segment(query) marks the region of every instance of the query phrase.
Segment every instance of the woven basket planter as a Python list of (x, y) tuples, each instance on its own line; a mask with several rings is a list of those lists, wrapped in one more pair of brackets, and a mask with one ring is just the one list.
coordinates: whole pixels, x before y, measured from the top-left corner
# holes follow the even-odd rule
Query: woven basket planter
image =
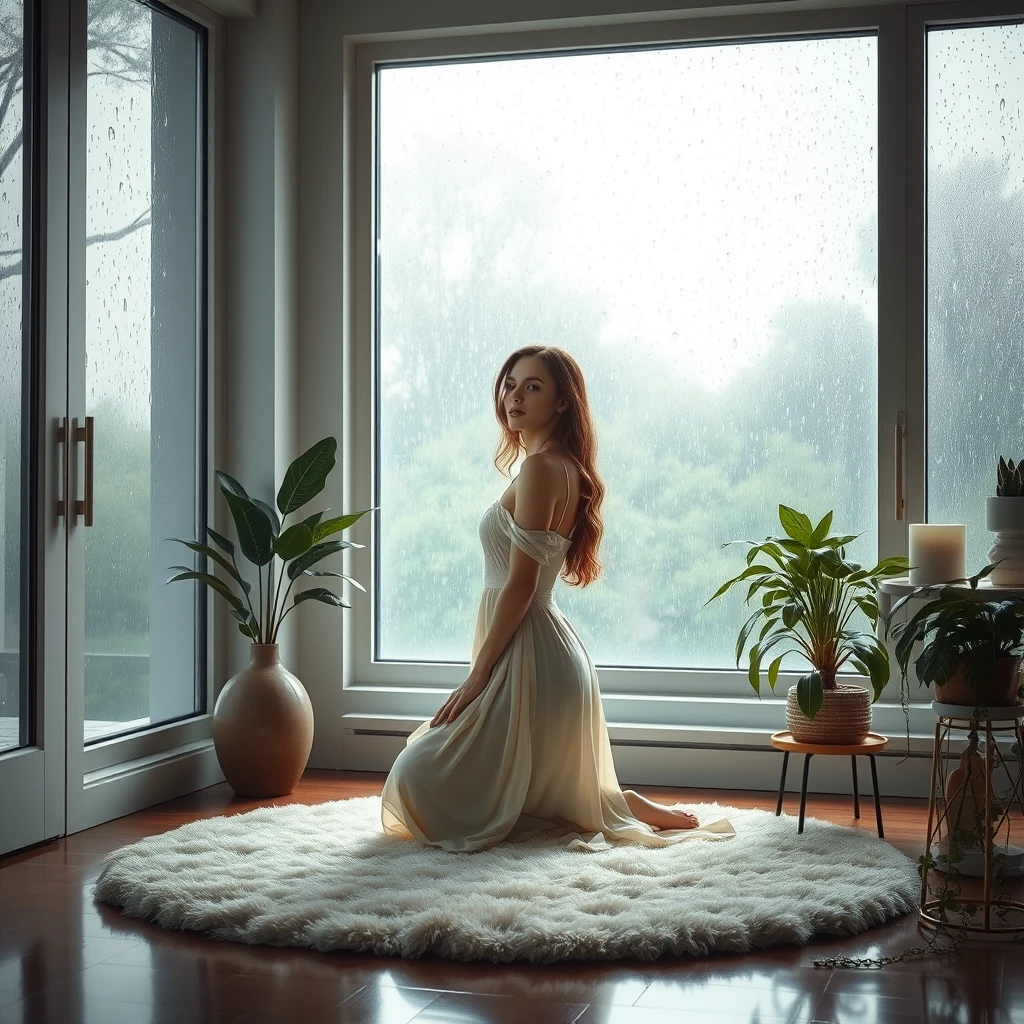
[(800, 709), (797, 699), (797, 686), (789, 687), (787, 703), (787, 726), (794, 739), (798, 742), (820, 744), (857, 744), (869, 734), (871, 722), (871, 693), (863, 687), (839, 683), (836, 688), (824, 690), (822, 706), (813, 720), (807, 718)]

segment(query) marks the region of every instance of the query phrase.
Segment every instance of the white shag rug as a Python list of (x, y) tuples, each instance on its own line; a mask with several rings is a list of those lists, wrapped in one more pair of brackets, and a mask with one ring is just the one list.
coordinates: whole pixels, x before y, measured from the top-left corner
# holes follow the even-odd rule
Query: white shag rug
[(664, 954), (696, 956), (807, 942), (816, 934), (852, 935), (915, 909), (920, 886), (916, 868), (907, 857), (869, 832), (808, 818), (802, 836), (792, 816), (711, 804), (679, 805), (703, 818), (725, 814), (736, 828), (736, 837), (723, 842), (687, 842), (661, 848), (620, 845), (596, 852), (569, 851), (544, 836), (471, 854), (451, 854), (381, 833), (379, 796), (312, 805), (284, 805), (194, 822), (121, 848), (107, 856), (94, 896), (134, 917), (242, 943), (362, 951), (413, 958), (428, 954), (459, 960), (555, 962), (565, 960), (654, 959)]

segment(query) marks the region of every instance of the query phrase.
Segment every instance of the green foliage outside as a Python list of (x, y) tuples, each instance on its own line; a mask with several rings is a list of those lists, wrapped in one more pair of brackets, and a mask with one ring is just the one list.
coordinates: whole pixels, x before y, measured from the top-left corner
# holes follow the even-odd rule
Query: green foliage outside
[[(456, 180), (440, 198), (426, 189), (416, 213), (384, 237), (382, 343), (394, 347), (382, 419), (380, 654), (388, 659), (467, 661), (483, 572), (477, 525), (485, 509), (508, 484), (490, 465), (498, 430), (490, 408), (491, 376), (506, 353), (521, 344), (547, 341), (572, 351), (586, 373), (599, 434), (599, 467), (608, 486), (602, 552), (606, 577), (586, 589), (556, 586), (555, 598), (580, 632), (598, 663), (732, 668), (735, 632), (745, 616), (739, 593), (704, 608), (707, 599), (743, 562), (721, 543), (740, 536), (758, 540), (770, 533), (779, 503), (806, 509), (815, 521), (832, 508), (845, 531), (861, 535), (852, 552), (863, 565), (877, 561), (877, 335), (857, 306), (836, 300), (793, 302), (773, 316), (774, 343), (717, 392), (690, 385), (667, 359), (608, 348), (599, 343), (601, 296), (570, 290), (563, 281), (539, 278), (532, 268), (540, 262), (515, 211), (545, 203), (542, 182), (523, 181), (523, 167), (509, 166), (503, 202), (487, 216), (472, 205), (470, 184), (450, 162), (444, 169)], [(979, 327), (970, 302), (949, 304), (950, 322), (933, 339), (933, 365), (961, 382), (936, 382), (932, 407), (941, 406), (941, 440), (954, 450), (967, 429), (976, 433), (967, 456), (1024, 427), (1016, 378), (994, 365), (987, 378), (984, 417), (962, 397), (972, 367), (991, 359), (992, 338)], [(1024, 274), (1017, 234), (1024, 225), (1020, 194), (1009, 191), (1004, 170), (976, 163), (972, 171), (983, 190), (975, 205), (987, 207), (983, 224), (956, 215), (966, 197), (935, 206), (936, 231), (955, 252), (933, 253), (930, 294), (992, 294), (972, 267), (971, 254), (983, 247), (1007, 278)], [(444, 225), (472, 224), (475, 259), (455, 282), (439, 280)], [(996, 287), (1000, 308), (985, 313), (984, 325), (1003, 327), (996, 351), (1024, 351), (1022, 303), (1014, 291)], [(975, 543), (990, 543), (980, 510), (992, 486), (993, 460), (960, 468), (955, 491), (972, 499)], [(865, 274), (874, 277), (873, 223), (860, 230)], [(520, 261), (511, 271), (500, 255), (509, 237), (523, 240)], [(468, 212), (444, 205), (449, 193), (471, 207)], [(785, 669), (806, 667), (795, 655)], [(433, 180), (420, 163), (416, 174)]]

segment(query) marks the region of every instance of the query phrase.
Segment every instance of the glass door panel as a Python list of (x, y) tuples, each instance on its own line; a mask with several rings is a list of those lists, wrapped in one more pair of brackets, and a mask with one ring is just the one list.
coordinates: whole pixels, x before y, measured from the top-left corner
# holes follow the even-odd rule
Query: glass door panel
[(84, 705), (86, 743), (190, 716), (204, 710), (203, 595), (187, 583), (166, 587), (170, 565), (195, 566), (191, 552), (168, 538), (198, 538), (204, 521), (203, 329), (202, 107), (201, 38), (195, 27), (171, 15), (130, 0), (90, 0), (88, 34), (86, 225), (85, 425), (93, 432), (93, 462), (84, 468), (92, 488), (92, 521), (84, 531), (85, 596)]
[(25, 45), (23, 0), (0, 0), (0, 213), (0, 754), (29, 745), (30, 733), (27, 666), (22, 642), (27, 576), (22, 570), (27, 525), (23, 505), (28, 432), (25, 406), (29, 394), (24, 325), (25, 310), (24, 237), (26, 220), (25, 169), (23, 146), (25, 124), (24, 81)]

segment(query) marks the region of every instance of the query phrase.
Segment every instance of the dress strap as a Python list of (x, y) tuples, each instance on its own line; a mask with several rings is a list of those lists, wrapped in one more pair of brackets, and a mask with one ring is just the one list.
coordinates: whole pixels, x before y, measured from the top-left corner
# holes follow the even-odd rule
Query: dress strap
[(569, 500), (571, 496), (571, 488), (567, 466), (563, 458), (562, 460), (563, 468), (566, 476), (567, 486), (567, 494), (565, 504), (559, 520), (554, 529), (556, 533), (561, 524), (564, 518), (565, 513), (567, 510)]

